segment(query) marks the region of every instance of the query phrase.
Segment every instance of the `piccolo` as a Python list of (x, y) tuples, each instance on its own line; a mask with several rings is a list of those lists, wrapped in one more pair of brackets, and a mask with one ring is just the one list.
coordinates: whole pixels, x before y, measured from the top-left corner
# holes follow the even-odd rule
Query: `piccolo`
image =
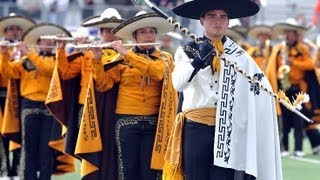
[[(111, 47), (111, 43), (105, 43), (101, 44), (95, 44), (97, 45), (91, 44), (82, 44), (71, 46), (77, 49), (88, 48), (102, 48)], [(143, 46), (149, 46), (160, 45), (159, 41), (154, 43), (135, 43), (123, 44), (124, 47)]]

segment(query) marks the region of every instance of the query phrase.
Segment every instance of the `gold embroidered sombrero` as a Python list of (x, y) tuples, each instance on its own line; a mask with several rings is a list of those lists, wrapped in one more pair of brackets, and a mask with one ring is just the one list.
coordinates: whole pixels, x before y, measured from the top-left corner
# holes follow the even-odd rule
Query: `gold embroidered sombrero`
[(229, 19), (239, 18), (244, 17), (251, 16), (257, 13), (260, 9), (258, 5), (254, 2), (250, 0), (193, 0), (195, 1), (190, 1), (180, 5), (174, 8), (172, 11), (176, 14), (183, 17), (194, 19), (199, 19), (202, 15), (208, 11), (213, 10), (224, 10), (228, 15)]
[(255, 26), (254, 26), (249, 29), (247, 34), (248, 36), (249, 37), (253, 39), (257, 39), (257, 36), (261, 33), (269, 34), (271, 39), (275, 38), (275, 35), (273, 31), (272, 27), (265, 25), (257, 25)]
[(235, 42), (237, 42), (244, 41), (245, 39), (243, 35), (241, 33), (237, 31), (232, 28), (228, 28), (225, 35)]
[(157, 31), (157, 35), (162, 35), (167, 33), (173, 30), (174, 28), (166, 19), (159, 15), (155, 13), (148, 13), (144, 11), (140, 11), (133, 17), (125, 21), (118, 26), (113, 29), (112, 32), (113, 32), (115, 36), (128, 40), (134, 40), (133, 33), (135, 31), (142, 28), (147, 27), (152, 27), (156, 28)]
[(70, 32), (68, 30), (61, 26), (55, 24), (47, 23), (40, 23), (35, 25), (30, 28), (24, 33), (22, 37), (22, 41), (29, 45), (36, 45), (38, 40), (41, 37), (39, 36), (50, 35), (64, 34), (69, 37), (71, 37), (72, 36)]
[(107, 28), (113, 28), (117, 26), (123, 22), (125, 20), (121, 18), (121, 16), (116, 9), (112, 8), (106, 8), (108, 9), (104, 10), (102, 14), (97, 16), (93, 16), (86, 19), (82, 21), (81, 25), (85, 27), (90, 27)]
[(25, 32), (28, 28), (32, 27), (35, 23), (33, 20), (27, 17), (18, 15), (9, 15), (11, 16), (7, 16), (0, 19), (0, 37), (4, 36), (4, 31), (7, 27), (14, 26), (19, 26), (22, 30), (22, 32)]
[(233, 26), (232, 29), (238, 32), (244, 37), (246, 37), (247, 36), (248, 28), (244, 26), (240, 25), (235, 25), (237, 26)]
[(273, 30), (276, 35), (282, 35), (284, 32), (285, 31), (289, 30), (298, 32), (299, 33), (303, 33), (307, 31), (309, 29), (305, 27), (298, 24), (298, 23), (295, 19), (291, 18), (288, 18), (285, 23), (278, 23), (273, 26)]

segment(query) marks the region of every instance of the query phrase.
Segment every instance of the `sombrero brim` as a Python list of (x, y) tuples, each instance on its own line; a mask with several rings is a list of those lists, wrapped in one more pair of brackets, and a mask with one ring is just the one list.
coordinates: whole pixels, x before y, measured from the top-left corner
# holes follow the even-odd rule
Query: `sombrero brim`
[(92, 16), (82, 21), (81, 25), (84, 27), (89, 27), (106, 28), (113, 28), (117, 26), (123, 22), (124, 21), (123, 19), (111, 18), (106, 18), (102, 20), (101, 20), (100, 16)]
[(25, 32), (22, 37), (22, 41), (30, 45), (36, 45), (38, 40), (41, 37), (39, 36), (50, 35), (65, 34), (65, 35), (70, 37), (72, 36), (70, 32), (68, 30), (61, 26), (49, 23), (41, 23), (32, 27)]
[(248, 28), (244, 26), (240, 26), (236, 25), (238, 26), (233, 26), (232, 29), (240, 33), (244, 36), (246, 36), (247, 32), (248, 32)]
[(254, 26), (251, 28), (249, 30), (247, 34), (248, 36), (249, 37), (253, 39), (257, 39), (257, 37), (259, 34), (260, 33), (264, 33), (269, 34), (271, 39), (275, 38), (275, 35), (271, 27), (263, 25), (259, 25), (261, 26)]
[(137, 16), (136, 16), (125, 21), (118, 26), (113, 29), (112, 32), (113, 32), (115, 36), (125, 39), (130, 40), (134, 40), (133, 35), (132, 33), (137, 30), (146, 27), (153, 27), (157, 29), (157, 33), (158, 35), (162, 35), (169, 32), (173, 30), (174, 26), (172, 25), (165, 19), (159, 15), (155, 13), (147, 13)]
[(164, 35), (168, 36), (177, 40), (181, 41), (183, 38), (183, 36), (179, 33), (172, 31), (169, 32), (165, 34)]
[(201, 15), (206, 12), (212, 10), (225, 10), (228, 15), (229, 19), (240, 18), (244, 17), (251, 16), (257, 13), (260, 9), (258, 5), (250, 0), (213, 0), (215, 1), (209, 0), (193, 0), (195, 1), (190, 1), (186, 3), (182, 4), (178, 6), (172, 10), (175, 14), (184, 17), (194, 19), (200, 19)]
[(308, 29), (302, 26), (298, 26), (286, 23), (278, 23), (273, 26), (273, 30), (276, 35), (281, 35), (285, 32), (284, 31), (292, 30), (293, 31), (297, 31), (299, 33), (303, 33), (307, 31)]
[(14, 16), (7, 16), (0, 19), (0, 37), (4, 36), (4, 32), (5, 28), (11, 26), (15, 25), (19, 26), (22, 30), (24, 32), (35, 24), (35, 22), (31, 19), (27, 17), (23, 16), (16, 15)]
[(226, 34), (226, 36), (233, 40), (235, 42), (243, 41), (244, 39), (244, 37), (238, 32), (232, 29), (227, 29)]

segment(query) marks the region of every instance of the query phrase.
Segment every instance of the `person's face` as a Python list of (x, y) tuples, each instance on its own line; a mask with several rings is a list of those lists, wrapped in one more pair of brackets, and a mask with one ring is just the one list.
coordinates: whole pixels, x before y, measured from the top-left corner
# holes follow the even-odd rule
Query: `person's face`
[(10, 40), (20, 40), (22, 35), (22, 30), (19, 26), (13, 25), (8, 27), (5, 30), (5, 34), (7, 39)]
[[(38, 41), (38, 45), (43, 46), (50, 46), (55, 47), (55, 41), (53, 40), (45, 39), (41, 39)], [(41, 50), (45, 52), (52, 52), (54, 48), (49, 48), (51, 47), (45, 48), (40, 47)]]
[(229, 21), (229, 20), (228, 16), (226, 12), (222, 10), (212, 10), (207, 12), (200, 18), (200, 22), (204, 28), (204, 35), (209, 38), (212, 39), (221, 39), (224, 34), (225, 34), (228, 27)]
[(264, 32), (260, 33), (259, 33), (257, 37), (261, 45), (264, 45), (267, 39), (268, 40), (269, 38), (269, 41), (271, 37), (270, 36), (268, 33), (262, 33)]
[(111, 42), (115, 40), (117, 40), (116, 36), (113, 36), (115, 35), (111, 32), (112, 30), (112, 28), (102, 28), (101, 27), (100, 32), (103, 42)]
[(287, 31), (284, 31), (285, 38), (288, 45), (292, 45), (296, 43), (298, 39), (298, 33), (295, 31), (289, 30), (285, 30)]
[[(157, 33), (156, 29), (152, 27), (144, 27), (146, 28), (141, 28), (137, 30), (136, 31), (135, 35), (135, 39), (137, 43), (154, 43), (156, 41)], [(150, 49), (154, 46), (153, 45), (151, 46), (139, 46), (140, 48), (145, 49)]]

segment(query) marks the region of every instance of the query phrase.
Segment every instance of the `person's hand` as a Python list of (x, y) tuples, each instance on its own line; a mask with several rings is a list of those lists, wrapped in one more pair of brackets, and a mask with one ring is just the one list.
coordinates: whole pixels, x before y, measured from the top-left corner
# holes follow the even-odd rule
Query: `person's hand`
[(95, 46), (99, 45), (101, 43), (97, 42), (93, 42), (91, 43), (93, 47), (92, 48), (91, 49), (92, 53), (93, 51), (94, 60), (101, 61), (102, 55), (102, 48), (100, 47), (94, 47)]
[(55, 36), (59, 39), (56, 40), (56, 47), (61, 49), (65, 49), (65, 48), (67, 41), (66, 40), (62, 40), (58, 38), (64, 38), (67, 36), (64, 34), (58, 34)]
[(127, 49), (125, 49), (121, 40), (117, 40), (112, 42), (110, 43), (112, 44), (110, 44), (112, 48), (113, 48), (119, 53), (122, 55), (126, 55), (127, 53)]
[(85, 44), (87, 40), (87, 38), (82, 36), (78, 36), (80, 37), (74, 37), (75, 41), (75, 44)]
[(213, 56), (215, 53), (214, 48), (210, 42), (211, 41), (206, 40), (200, 44), (199, 47), (199, 56), (195, 56), (194, 60), (191, 63), (192, 66), (196, 69), (204, 68), (208, 66), (212, 63)]
[(28, 46), (24, 43), (22, 42), (18, 44), (20, 45), (17, 46), (17, 50), (21, 52), (21, 56), (24, 56), (28, 54), (29, 50)]
[(3, 53), (8, 51), (9, 47), (9, 41), (2, 41), (0, 44), (0, 52)]

